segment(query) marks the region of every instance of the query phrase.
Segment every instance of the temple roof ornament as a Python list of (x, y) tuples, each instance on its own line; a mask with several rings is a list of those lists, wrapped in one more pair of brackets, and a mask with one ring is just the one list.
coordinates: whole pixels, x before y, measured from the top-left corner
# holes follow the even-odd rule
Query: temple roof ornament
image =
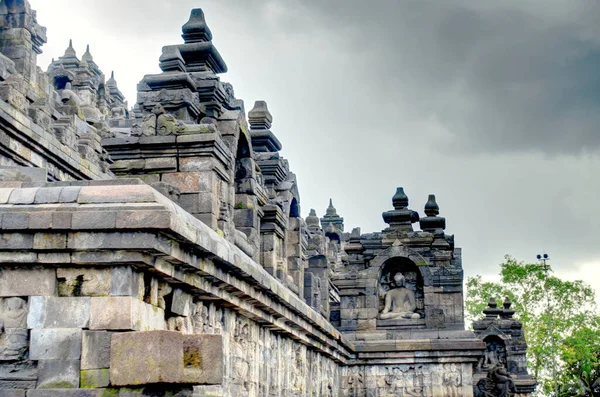
[(203, 10), (198, 8), (192, 10), (189, 21), (183, 25), (182, 30), (182, 37), (186, 43), (208, 42), (212, 40), (212, 34), (211, 30), (207, 26)]
[(333, 230), (340, 233), (344, 231), (344, 218), (339, 216), (335, 207), (333, 205), (332, 200), (330, 197), (329, 205), (326, 211), (326, 215), (321, 219), (321, 224), (327, 233), (330, 225), (333, 227)]
[(306, 221), (307, 227), (311, 230), (320, 228), (320, 222), (315, 210), (311, 208), (310, 212), (305, 221)]
[(277, 152), (282, 149), (282, 145), (275, 135), (270, 129), (272, 125), (273, 117), (269, 110), (266, 102), (261, 100), (255, 102), (253, 109), (248, 114), (248, 119), (250, 126), (250, 134), (254, 151), (259, 153), (262, 152)]
[(384, 222), (389, 225), (388, 231), (396, 230), (399, 231), (404, 231), (408, 232), (413, 230), (412, 223), (419, 222), (419, 217), (418, 213), (408, 208), (409, 202), (408, 196), (405, 193), (403, 187), (398, 187), (396, 192), (392, 199), (394, 209), (383, 213), (382, 215)]
[(73, 47), (72, 39), (69, 40), (69, 45), (65, 51), (64, 55), (61, 57), (59, 58), (75, 58), (77, 57), (75, 49)]

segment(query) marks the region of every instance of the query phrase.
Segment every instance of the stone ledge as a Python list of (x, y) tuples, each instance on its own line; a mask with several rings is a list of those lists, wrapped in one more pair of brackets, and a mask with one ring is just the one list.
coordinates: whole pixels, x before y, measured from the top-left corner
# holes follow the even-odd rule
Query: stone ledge
[[(266, 302), (252, 308), (263, 310), (271, 305), (269, 301), (278, 302), (283, 310), (280, 315), (285, 318), (297, 316), (293, 327), (271, 315), (262, 315), (277, 327), (297, 335), (301, 334), (292, 328), (304, 329), (309, 336), (300, 339), (326, 344), (335, 350), (324, 349), (326, 354), (336, 356), (338, 360), (352, 355), (352, 344), (326, 320), (238, 248), (221, 237), (211, 229), (148, 185), (92, 186), (77, 187), (67, 207), (60, 200), (42, 205), (36, 204), (21, 205), (11, 204), (0, 205), (0, 212), (5, 215), (28, 211), (33, 214), (43, 211), (55, 213), (68, 213), (75, 214), (86, 205), (95, 205), (94, 210), (121, 215), (126, 211), (138, 211), (136, 229), (160, 229), (160, 234), (135, 233), (130, 236), (115, 226), (109, 233), (83, 233), (70, 227), (67, 237), (67, 250), (115, 249), (129, 251), (153, 249), (172, 256), (175, 261), (188, 265), (232, 285), (245, 295), (259, 302)], [(192, 247), (200, 257), (205, 257), (211, 260), (191, 260), (189, 253), (182, 250), (180, 244)], [(169, 219), (157, 225), (152, 215), (159, 206)], [(214, 290), (218, 296), (225, 297), (225, 291), (217, 290), (208, 283), (203, 284), (208, 291)], [(51, 225), (46, 235), (56, 232)], [(0, 189), (0, 197), (6, 195), (5, 189)], [(252, 287), (239, 279), (251, 281)], [(234, 300), (235, 296), (229, 293), (228, 298)], [(64, 189), (59, 186), (45, 189)], [(12, 189), (11, 196), (20, 190)], [(256, 286), (259, 291), (258, 295), (253, 291)], [(57, 196), (47, 191), (48, 196)], [(32, 249), (23, 245), (22, 249)]]

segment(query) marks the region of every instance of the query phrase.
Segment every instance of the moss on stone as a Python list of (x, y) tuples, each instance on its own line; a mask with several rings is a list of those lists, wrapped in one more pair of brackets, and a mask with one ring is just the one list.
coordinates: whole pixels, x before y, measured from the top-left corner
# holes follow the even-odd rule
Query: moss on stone
[(94, 370), (84, 370), (80, 371), (80, 388), (99, 388), (107, 386), (109, 383), (110, 376), (109, 369), (96, 369)]

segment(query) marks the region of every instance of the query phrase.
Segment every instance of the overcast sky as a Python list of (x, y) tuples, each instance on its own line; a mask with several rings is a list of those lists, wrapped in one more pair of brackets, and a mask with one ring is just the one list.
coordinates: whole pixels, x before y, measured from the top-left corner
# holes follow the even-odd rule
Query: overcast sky
[(136, 101), (136, 84), (147, 74), (159, 72), (158, 61), (163, 45), (182, 43), (181, 30), (192, 8), (203, 7), (217, 47), (230, 69), (221, 78), (233, 84), (237, 97), (245, 101), (247, 112), (256, 100), (266, 100), (274, 117), (273, 130), (283, 144), (283, 153), (298, 177), (303, 217), (312, 207), (322, 216), (331, 197), (348, 230), (360, 226), (363, 233), (383, 230), (382, 212), (392, 208), (391, 199), (397, 186), (404, 186), (412, 207), (422, 214), (428, 193), (435, 193), (450, 234), (455, 234), (457, 245), (463, 247), (463, 265), (467, 275), (496, 275), (505, 253), (530, 262), (544, 250), (552, 257), (551, 263), (562, 277), (586, 279), (600, 291), (600, 180), (600, 3), (596, 0), (504, 0), (498, 3), (475, 0), (374, 0), (176, 0), (30, 0), (40, 23), (48, 28), (48, 41), (38, 63), (45, 71), (52, 58), (62, 55), (71, 37), (80, 57), (89, 43), (96, 62), (108, 76), (112, 70), (131, 107)]

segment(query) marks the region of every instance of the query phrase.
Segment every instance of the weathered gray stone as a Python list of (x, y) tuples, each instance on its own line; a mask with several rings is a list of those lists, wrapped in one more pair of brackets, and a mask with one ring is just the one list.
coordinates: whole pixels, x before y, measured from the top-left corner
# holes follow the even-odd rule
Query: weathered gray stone
[(82, 329), (31, 329), (31, 340), (29, 357), (33, 360), (79, 360), (81, 356), (81, 349)]
[(39, 389), (35, 390), (31, 390), (27, 391), (27, 397), (106, 397), (106, 389), (92, 389), (88, 390), (80, 389), (75, 390), (63, 389)]
[(109, 368), (110, 364), (110, 349), (111, 333), (106, 331), (83, 331), (81, 362), (81, 369), (84, 370), (94, 369)]
[(106, 268), (77, 267), (79, 268), (61, 268), (57, 269), (58, 287), (59, 296), (105, 296), (109, 295), (111, 286), (111, 270)]
[(192, 313), (190, 313), (192, 301), (192, 297), (178, 288), (173, 290), (172, 304), (171, 307), (171, 311), (182, 316), (188, 316)]
[(79, 360), (38, 360), (38, 378), (37, 389), (78, 388), (80, 383), (80, 364)]
[(130, 266), (116, 266), (111, 269), (111, 278), (110, 295), (117, 296), (136, 296), (138, 289), (138, 277), (134, 277), (133, 270)]
[(194, 335), (183, 335), (184, 373), (184, 381), (188, 383), (201, 384), (221, 384), (223, 380), (223, 344), (221, 335), (198, 334)]
[(112, 336), (111, 347), (110, 380), (112, 385), (116, 386), (139, 385), (159, 383), (179, 383), (184, 379), (183, 370), (183, 337), (181, 333), (169, 331), (146, 331), (142, 332), (117, 333)]
[(54, 297), (34, 296), (30, 297), (29, 312), (27, 319), (28, 328), (86, 328), (89, 326), (90, 312), (90, 297)]
[(80, 388), (96, 388), (107, 387), (110, 383), (110, 372), (108, 368), (103, 369), (82, 370), (80, 377)]
[(49, 296), (54, 295), (56, 290), (56, 271), (49, 268), (30, 267), (26, 268), (3, 268), (0, 274), (0, 297), (23, 296), (32, 296), (36, 295)]
[(95, 330), (160, 330), (166, 328), (164, 310), (141, 301), (133, 297), (91, 297), (91, 311), (90, 324), (89, 328)]

